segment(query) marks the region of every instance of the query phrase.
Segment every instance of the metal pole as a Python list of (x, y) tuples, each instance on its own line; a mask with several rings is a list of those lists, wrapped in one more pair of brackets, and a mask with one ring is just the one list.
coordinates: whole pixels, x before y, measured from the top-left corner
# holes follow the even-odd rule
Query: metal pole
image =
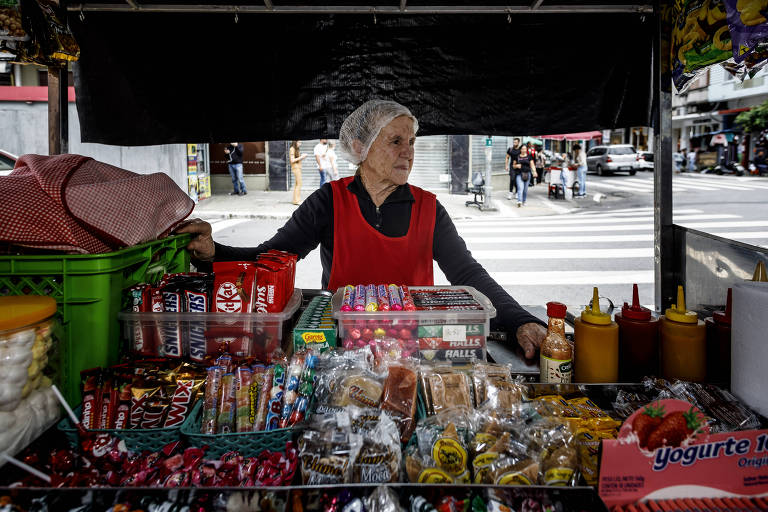
[(484, 201), (481, 210), (486, 211), (494, 211), (495, 209), (492, 204), (492, 158), (492, 136), (488, 135), (486, 139), (485, 152), (486, 161), (485, 168), (484, 191)]
[(657, 101), (653, 122), (655, 132), (654, 143), (654, 260), (655, 306), (662, 312), (673, 302), (676, 288), (674, 269), (675, 268), (672, 181), (672, 125), (670, 57), (670, 24), (663, 19), (662, 9), (664, 0), (657, 6), (656, 19), (657, 32), (654, 39), (653, 52), (653, 86), (657, 94)]
[(67, 68), (66, 67), (49, 67), (47, 71), (48, 81), (48, 128), (49, 155), (63, 154), (68, 152), (68, 79)]

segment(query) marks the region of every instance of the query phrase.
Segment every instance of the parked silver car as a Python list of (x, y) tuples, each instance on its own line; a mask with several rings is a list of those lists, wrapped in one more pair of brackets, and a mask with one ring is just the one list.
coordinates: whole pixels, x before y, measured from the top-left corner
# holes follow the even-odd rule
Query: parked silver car
[(630, 145), (603, 145), (591, 148), (587, 153), (587, 162), (588, 172), (595, 172), (599, 175), (604, 175), (611, 174), (615, 172), (627, 172), (631, 175), (635, 175), (637, 170), (636, 165), (637, 153), (634, 147)]

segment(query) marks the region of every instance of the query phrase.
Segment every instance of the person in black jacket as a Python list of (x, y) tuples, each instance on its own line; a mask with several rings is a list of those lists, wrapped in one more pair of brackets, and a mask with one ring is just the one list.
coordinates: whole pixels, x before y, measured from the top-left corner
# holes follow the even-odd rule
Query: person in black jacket
[(247, 191), (243, 175), (243, 145), (236, 142), (232, 142), (223, 150), (228, 157), (228, 168), (233, 184), (234, 190), (228, 195), (246, 195)]
[[(494, 328), (506, 330), (522, 349), (526, 358), (532, 358), (546, 335), (545, 325), (519, 305), (472, 256), (445, 209), (432, 194), (406, 183), (413, 164), (415, 134), (418, 128), (416, 118), (403, 106), (391, 101), (373, 100), (358, 108), (342, 125), (339, 146), (346, 160), (359, 166), (355, 176), (325, 184), (306, 199), (271, 239), (256, 247), (247, 248), (226, 246), (213, 241), (211, 224), (195, 218), (178, 228), (176, 232), (197, 234), (188, 246), (197, 267), (204, 270), (210, 261), (251, 261), (270, 249), (289, 251), (303, 259), (320, 244), (323, 289), (355, 281), (354, 272), (369, 273), (372, 283), (382, 271), (398, 275), (416, 274), (415, 268), (425, 269), (427, 275), (408, 282), (407, 277), (400, 284), (431, 284), (432, 262), (436, 261), (448, 280), (455, 285), (472, 286), (490, 299), (497, 310), (497, 317), (491, 321)], [(381, 252), (396, 253), (401, 249), (409, 254), (406, 262), (396, 257), (379, 265), (371, 264)], [(403, 239), (412, 238), (415, 232), (422, 234), (410, 244), (403, 245)], [(361, 249), (377, 246), (379, 252)], [(412, 246), (425, 247), (415, 253)]]

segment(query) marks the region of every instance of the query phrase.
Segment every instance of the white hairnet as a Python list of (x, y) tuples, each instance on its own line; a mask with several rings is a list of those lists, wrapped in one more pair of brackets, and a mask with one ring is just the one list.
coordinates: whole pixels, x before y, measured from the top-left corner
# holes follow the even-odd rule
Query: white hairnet
[(339, 151), (345, 159), (354, 164), (358, 165), (366, 159), (370, 148), (382, 129), (398, 116), (409, 116), (414, 121), (414, 134), (418, 129), (418, 121), (406, 107), (396, 102), (387, 100), (370, 100), (359, 107), (345, 119), (341, 127), (339, 135)]

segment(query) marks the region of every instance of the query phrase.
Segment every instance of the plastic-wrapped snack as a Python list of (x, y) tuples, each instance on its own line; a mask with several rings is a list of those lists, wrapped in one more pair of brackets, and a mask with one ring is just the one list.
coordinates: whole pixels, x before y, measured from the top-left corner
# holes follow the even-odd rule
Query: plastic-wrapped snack
[(311, 426), (305, 430), (299, 439), (299, 457), (302, 479), (304, 485), (340, 484), (352, 482), (352, 468), (362, 445), (362, 436), (352, 432), (350, 419), (346, 411), (333, 415), (314, 417)]
[(675, 397), (687, 401), (700, 409), (708, 418), (709, 429), (711, 433), (753, 429), (760, 428), (760, 420), (732, 394), (713, 385), (679, 381), (675, 381), (667, 387)]
[(348, 511), (344, 508), (344, 512), (353, 512), (357, 510), (364, 510), (368, 512), (399, 512), (403, 511), (399, 504), (399, 498), (397, 492), (392, 488), (384, 486), (378, 486), (364, 501), (365, 509), (352, 509)]
[(738, 64), (754, 51), (758, 44), (768, 38), (768, 0), (724, 0), (728, 25), (733, 46), (733, 57)]
[(470, 451), (472, 455), (472, 463), (473, 467), (474, 483), (482, 483), (486, 481), (487, 475), (491, 465), (499, 456), (498, 448), (502, 448), (503, 444), (498, 444), (503, 437), (508, 436), (503, 440), (504, 444), (509, 442), (509, 436), (508, 427), (498, 415), (494, 413), (487, 414), (475, 411), (475, 417), (476, 431), (470, 445)]
[(542, 416), (546, 416), (570, 418), (577, 418), (581, 417), (578, 411), (568, 403), (568, 401), (560, 395), (543, 395), (537, 397), (533, 400), (533, 404), (537, 411)]
[(203, 407), (201, 433), (206, 434), (215, 434), (217, 430), (217, 418), (220, 406), (219, 404), (221, 388), (221, 381), (223, 373), (223, 368), (219, 366), (212, 366), (207, 369), (207, 374)]
[(388, 412), (397, 425), (402, 443), (407, 442), (414, 428), (417, 398), (418, 378), (418, 371), (416, 366), (406, 361), (389, 365), (387, 377), (384, 382), (381, 405), (381, 409)]
[(469, 445), (468, 440), (472, 438), (474, 428), (470, 409), (466, 407), (457, 407), (444, 410), (440, 413), (420, 421), (415, 430), (414, 435), (406, 449), (405, 468), (409, 480), (414, 483), (470, 483), (470, 478), (468, 450)]
[(448, 408), (458, 406), (473, 408), (470, 379), (466, 374), (456, 371), (450, 366), (422, 366), (421, 373), (423, 377), (424, 387), (427, 393), (429, 404), (429, 410), (430, 414), (436, 414)]
[(598, 455), (600, 444), (603, 439), (615, 439), (617, 436), (617, 430), (620, 425), (620, 423), (609, 418), (592, 418), (579, 422), (575, 435), (578, 458), (579, 469), (581, 474), (588, 485), (596, 485), (598, 481)]
[(248, 432), (253, 430), (253, 419), (256, 412), (252, 410), (251, 395), (251, 387), (253, 383), (253, 369), (246, 367), (238, 367), (236, 375), (236, 432)]
[(485, 483), (496, 485), (532, 485), (537, 483), (540, 464), (538, 458), (532, 449), (518, 440), (512, 438), (511, 433), (505, 432), (494, 445), (488, 451), (494, 458), (482, 474)]
[(258, 406), (256, 412), (256, 417), (253, 425), (254, 431), (262, 431), (266, 430), (266, 422), (274, 377), (274, 367), (269, 367), (267, 370), (259, 375), (260, 381), (258, 388)]
[(293, 407), (299, 396), (299, 385), (305, 362), (307, 355), (306, 351), (300, 351), (293, 355), (288, 366), (285, 381), (285, 388), (283, 398), (282, 410), (279, 424), (281, 429), (287, 427)]
[(397, 427), (388, 415), (377, 409), (361, 408), (350, 406), (347, 410), (349, 414), (353, 433), (362, 435), (362, 445), (358, 454), (354, 461), (352, 471), (352, 483), (378, 483), (397, 482), (399, 478), (399, 471), (401, 456), (401, 447)]
[(355, 370), (348, 371), (338, 379), (334, 389), (331, 405), (342, 407), (353, 405), (360, 407), (380, 407), (383, 389), (381, 378), (372, 372)]
[(486, 384), (488, 380), (512, 381), (509, 367), (500, 364), (479, 362), (475, 364), (473, 368), (472, 378), (474, 386), (474, 399), (476, 407), (482, 405), (487, 399)]
[(571, 486), (575, 484), (577, 478), (578, 460), (576, 442), (573, 429), (569, 420), (550, 418), (535, 421), (528, 425), (523, 436), (531, 451), (536, 453), (541, 464), (540, 483), (544, 485)]
[(235, 422), (235, 415), (237, 407), (236, 402), (236, 381), (234, 373), (227, 373), (222, 376), (221, 383), (221, 393), (219, 402), (220, 406), (217, 417), (217, 433), (230, 433), (236, 431)]
[(273, 379), (268, 402), (265, 430), (269, 431), (278, 429), (282, 412), (282, 407), (285, 385), (287, 363), (284, 358), (275, 361), (273, 368)]
[(4, 0), (0, 5), (0, 40), (21, 41), (27, 41), (29, 37), (22, 25), (22, 19), (20, 6), (18, 1), (14, 0)]

